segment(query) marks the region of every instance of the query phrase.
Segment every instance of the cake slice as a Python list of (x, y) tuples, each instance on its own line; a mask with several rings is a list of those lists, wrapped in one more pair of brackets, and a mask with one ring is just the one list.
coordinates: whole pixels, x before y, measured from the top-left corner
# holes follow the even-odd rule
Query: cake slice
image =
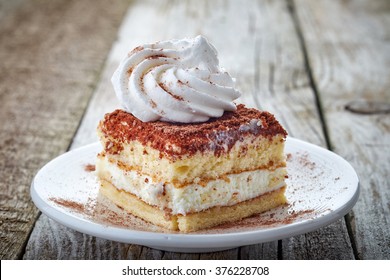
[(98, 156), (96, 168), (101, 184), (101, 192), (113, 202), (132, 214), (149, 222), (167, 229), (185, 232), (195, 231), (238, 220), (266, 211), (286, 203), (285, 192), (286, 163), (284, 153), (284, 145), (287, 133), (272, 114), (238, 105), (236, 111), (225, 111), (221, 117), (211, 118), (207, 122), (193, 123), (179, 123), (159, 121), (143, 122), (130, 113), (119, 109), (106, 115), (98, 127), (98, 134), (104, 149)]
[(234, 80), (219, 64), (216, 50), (202, 35), (191, 39), (171, 40), (142, 45), (133, 49), (121, 62), (112, 78), (115, 92), (124, 109), (107, 114), (98, 126), (98, 133), (104, 149), (98, 156), (96, 168), (101, 184), (101, 192), (116, 204), (136, 216), (156, 225), (172, 230), (191, 232), (242, 219), (278, 206), (286, 202), (284, 194), (285, 189), (286, 165), (283, 152), (286, 132), (270, 113), (247, 108), (233, 102), (241, 94), (234, 88)]

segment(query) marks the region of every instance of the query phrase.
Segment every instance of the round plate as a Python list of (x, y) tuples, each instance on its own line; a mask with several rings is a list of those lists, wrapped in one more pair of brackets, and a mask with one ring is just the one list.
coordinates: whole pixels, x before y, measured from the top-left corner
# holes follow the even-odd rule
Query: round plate
[(99, 143), (94, 143), (66, 153), (56, 158), (44, 166), (36, 175), (31, 185), (31, 196), (36, 206), (45, 214), (63, 225), (81, 232), (103, 238), (126, 243), (137, 244), (168, 251), (183, 252), (209, 252), (281, 239), (315, 230), (339, 219), (349, 212), (358, 199), (359, 191), (358, 177), (349, 163), (339, 156), (325, 149), (288, 136), (286, 143), (287, 164), (288, 174), (286, 195), (288, 200), (288, 204), (261, 214), (230, 224), (226, 224), (210, 229), (188, 234), (169, 231), (150, 224), (127, 213), (106, 200), (99, 192), (99, 185), (94, 170), (94, 163), (97, 155), (102, 149)]

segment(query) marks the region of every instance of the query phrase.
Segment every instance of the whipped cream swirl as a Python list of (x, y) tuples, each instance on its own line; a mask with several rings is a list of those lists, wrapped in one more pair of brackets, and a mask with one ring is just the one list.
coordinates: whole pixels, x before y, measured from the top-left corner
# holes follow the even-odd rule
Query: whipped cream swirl
[(216, 49), (202, 36), (198, 36), (192, 39), (162, 41), (137, 47), (129, 53), (127, 57), (122, 61), (112, 77), (112, 82), (117, 96), (125, 110), (131, 113), (140, 120), (145, 122), (158, 120), (183, 123), (202, 122), (206, 121), (211, 117), (220, 117), (226, 111), (235, 111), (236, 107), (233, 101), (241, 95), (234, 87), (234, 81), (229, 74), (219, 67)]

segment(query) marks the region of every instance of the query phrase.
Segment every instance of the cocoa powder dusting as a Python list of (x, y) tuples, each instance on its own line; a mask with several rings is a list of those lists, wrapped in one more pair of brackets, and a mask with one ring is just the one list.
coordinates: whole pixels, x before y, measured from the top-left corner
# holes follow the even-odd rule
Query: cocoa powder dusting
[[(100, 222), (106, 224), (114, 226), (122, 227), (126, 227), (126, 221), (123, 216), (114, 211), (107, 208), (99, 208), (98, 211), (95, 211), (93, 217)], [(122, 208), (118, 207), (119, 209), (123, 210)]]
[[(60, 206), (83, 215), (92, 220), (98, 223), (106, 225), (137, 230), (160, 232), (180, 233), (175, 231), (170, 231), (151, 224), (126, 212), (124, 209), (113, 204), (99, 194), (97, 201), (90, 200), (85, 204), (75, 201), (58, 198), (50, 198), (50, 200)], [(237, 232), (243, 230), (254, 229), (258, 229), (262, 227), (273, 227), (292, 223), (300, 218), (307, 218), (307, 216), (311, 214), (316, 210), (304, 210), (300, 211), (288, 210), (288, 205), (280, 207), (288, 212), (282, 215), (277, 215), (271, 211), (249, 217), (237, 222), (228, 222), (212, 228), (190, 233), (193, 234), (210, 234), (224, 232)]]
[[(144, 145), (148, 145), (164, 154), (164, 156), (174, 159), (179, 158), (184, 155), (192, 155), (198, 152), (212, 151), (217, 157), (223, 153), (228, 153), (237, 141), (242, 141), (246, 136), (265, 137), (271, 139), (276, 135), (280, 135), (285, 138), (288, 134), (271, 113), (267, 112), (245, 107), (241, 103), (234, 112), (226, 112), (219, 118), (211, 118), (208, 122), (186, 124), (157, 121), (153, 122), (143, 122), (134, 117), (133, 115), (122, 110), (117, 110), (106, 115), (99, 125), (99, 129), (106, 139), (115, 139), (115, 145), (121, 147), (123, 143), (127, 143), (135, 140)], [(262, 124), (255, 129), (241, 129), (243, 125), (249, 125), (254, 120), (260, 120)], [(107, 152), (117, 152), (121, 149), (113, 149), (110, 147), (106, 147)]]
[(70, 200), (68, 200), (60, 198), (51, 198), (48, 200), (52, 201), (58, 205), (59, 205), (68, 209), (72, 210), (76, 212), (82, 213), (84, 212), (86, 208), (84, 204)]
[(178, 95), (176, 95), (169, 91), (169, 88), (163, 83), (159, 83), (158, 85), (167, 93), (175, 99), (181, 101), (185, 100), (184, 99), (184, 98)]
[(143, 50), (144, 48), (143, 46), (139, 46), (135, 48), (130, 52), (128, 53), (128, 57), (132, 56), (134, 54), (139, 52)]
[(314, 170), (317, 164), (309, 159), (309, 155), (306, 151), (306, 153), (300, 154), (298, 152), (298, 161), (302, 166), (311, 170)]
[(169, 232), (169, 231), (149, 223), (130, 214), (120, 207), (107, 200), (104, 196), (99, 193), (97, 197), (93, 198), (90, 198), (84, 203), (66, 199), (51, 197), (49, 200), (60, 206), (80, 215), (81, 215), (85, 218), (102, 225), (118, 227), (129, 229), (146, 231), (165, 232)]
[(88, 172), (92, 172), (96, 170), (96, 166), (93, 164), (87, 164), (84, 166), (84, 170)]
[(270, 211), (260, 214), (249, 217), (237, 222), (232, 223), (230, 222), (223, 224), (207, 230), (203, 230), (198, 233), (216, 233), (222, 231), (236, 231), (252, 229), (258, 229), (264, 227), (274, 227), (287, 224), (290, 224), (301, 218), (306, 218), (316, 211), (312, 209), (297, 211), (293, 211), (289, 212), (287, 209), (287, 205), (281, 207), (288, 212), (282, 215), (276, 215), (275, 212)]

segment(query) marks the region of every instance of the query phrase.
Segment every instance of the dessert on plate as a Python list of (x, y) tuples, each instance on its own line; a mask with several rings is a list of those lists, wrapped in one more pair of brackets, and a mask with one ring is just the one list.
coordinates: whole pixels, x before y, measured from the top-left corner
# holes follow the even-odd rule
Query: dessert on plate
[(148, 222), (172, 230), (191, 232), (242, 219), (268, 210), (286, 203), (285, 192), (286, 165), (284, 151), (284, 145), (287, 133), (272, 114), (233, 103), (241, 94), (234, 88), (234, 80), (220, 67), (215, 48), (202, 36), (191, 39), (163, 41), (137, 47), (121, 62), (112, 79), (115, 91), (124, 108), (107, 114), (99, 123), (98, 132), (103, 148), (97, 159), (96, 167), (102, 194), (123, 209)]

